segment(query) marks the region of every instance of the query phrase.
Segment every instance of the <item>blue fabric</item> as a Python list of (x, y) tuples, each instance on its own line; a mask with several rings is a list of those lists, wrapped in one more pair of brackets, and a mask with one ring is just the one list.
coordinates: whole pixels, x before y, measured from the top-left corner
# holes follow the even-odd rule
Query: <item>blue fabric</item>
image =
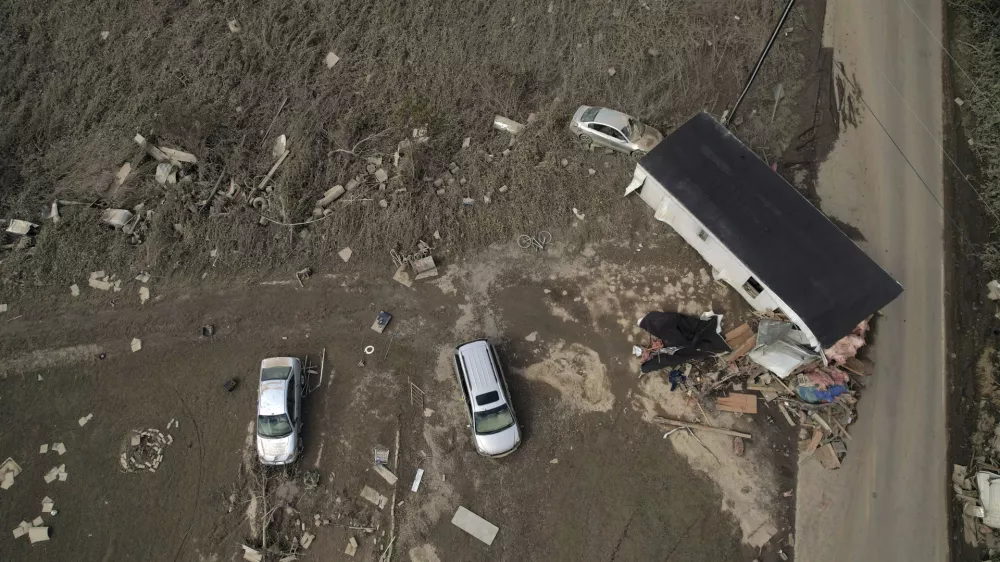
[(833, 385), (824, 390), (814, 386), (801, 386), (797, 387), (797, 392), (800, 398), (809, 403), (815, 404), (832, 402), (838, 396), (847, 392), (847, 388), (842, 385)]

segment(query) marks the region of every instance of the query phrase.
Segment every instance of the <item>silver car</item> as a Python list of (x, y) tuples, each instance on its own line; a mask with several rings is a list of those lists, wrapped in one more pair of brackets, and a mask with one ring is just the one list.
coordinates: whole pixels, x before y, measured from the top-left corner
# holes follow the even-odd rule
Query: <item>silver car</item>
[(515, 451), (521, 442), (521, 435), (512, 406), (505, 379), (494, 347), (485, 338), (460, 345), (454, 350), (454, 368), (461, 384), (469, 416), (475, 448), (482, 456), (502, 457)]
[(301, 447), (300, 433), (302, 424), (301, 408), (303, 381), (301, 362), (296, 358), (286, 357), (264, 359), (261, 363), (256, 430), (256, 438), (258, 457), (261, 463), (267, 465), (286, 465), (295, 461)]
[(583, 105), (576, 110), (570, 123), (571, 132), (585, 143), (597, 145), (628, 153), (637, 159), (644, 156), (663, 139), (663, 135), (655, 129), (640, 122), (627, 114), (610, 109)]

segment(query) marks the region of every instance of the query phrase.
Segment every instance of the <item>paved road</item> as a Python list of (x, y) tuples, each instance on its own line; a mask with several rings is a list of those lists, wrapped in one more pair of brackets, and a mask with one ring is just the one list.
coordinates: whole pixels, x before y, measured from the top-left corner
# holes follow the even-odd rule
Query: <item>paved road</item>
[(863, 98), (860, 125), (843, 132), (831, 156), (821, 169), (818, 189), (824, 211), (859, 228), (866, 237), (865, 249), (905, 287), (902, 297), (886, 308), (877, 328), (874, 383), (863, 395), (846, 462), (840, 471), (827, 472), (810, 460), (800, 471), (797, 520), (797, 559), (805, 562), (947, 560), (946, 467), (943, 212), (935, 198), (943, 201), (943, 154), (939, 144), (942, 127), (942, 53), (938, 42), (943, 24), (941, 0), (829, 0), (823, 42), (834, 49), (834, 58), (860, 87)]

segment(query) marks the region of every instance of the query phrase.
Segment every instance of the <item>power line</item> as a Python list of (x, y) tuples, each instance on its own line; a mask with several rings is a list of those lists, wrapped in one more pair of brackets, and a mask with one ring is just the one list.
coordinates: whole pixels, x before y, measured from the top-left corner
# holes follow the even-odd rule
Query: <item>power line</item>
[(903, 103), (925, 130), (952, 165), (958, 172), (977, 196), (987, 210), (1000, 224), (1000, 218), (985, 199), (980, 191), (975, 188), (952, 157), (935, 136), (928, 128), (913, 109), (910, 106), (896, 87), (882, 71), (883, 77)]
[(863, 97), (858, 89), (854, 84), (847, 76), (845, 72), (839, 65), (835, 65), (848, 83), (851, 84), (855, 94), (872, 116), (906, 162), (913, 172), (920, 180), (925, 189), (941, 209), (943, 214), (947, 216), (952, 224), (970, 246), (975, 246), (958, 224), (953, 215), (949, 213), (943, 204), (914, 166), (900, 146), (886, 128), (882, 122)]

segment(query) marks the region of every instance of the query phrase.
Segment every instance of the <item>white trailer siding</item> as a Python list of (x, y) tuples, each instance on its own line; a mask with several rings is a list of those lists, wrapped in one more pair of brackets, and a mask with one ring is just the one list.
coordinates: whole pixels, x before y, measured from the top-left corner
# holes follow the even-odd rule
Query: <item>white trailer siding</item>
[[(626, 195), (637, 190), (639, 197), (654, 210), (656, 219), (669, 224), (690, 245), (699, 253), (712, 268), (713, 278), (727, 282), (733, 288), (758, 311), (780, 310), (805, 333), (814, 348), (819, 349), (819, 343), (795, 312), (787, 307), (765, 284), (755, 277), (742, 261), (723, 244), (686, 208), (670, 195), (667, 189), (638, 164), (633, 180), (626, 190)], [(746, 290), (748, 282), (751, 278), (762, 289), (755, 296)]]

